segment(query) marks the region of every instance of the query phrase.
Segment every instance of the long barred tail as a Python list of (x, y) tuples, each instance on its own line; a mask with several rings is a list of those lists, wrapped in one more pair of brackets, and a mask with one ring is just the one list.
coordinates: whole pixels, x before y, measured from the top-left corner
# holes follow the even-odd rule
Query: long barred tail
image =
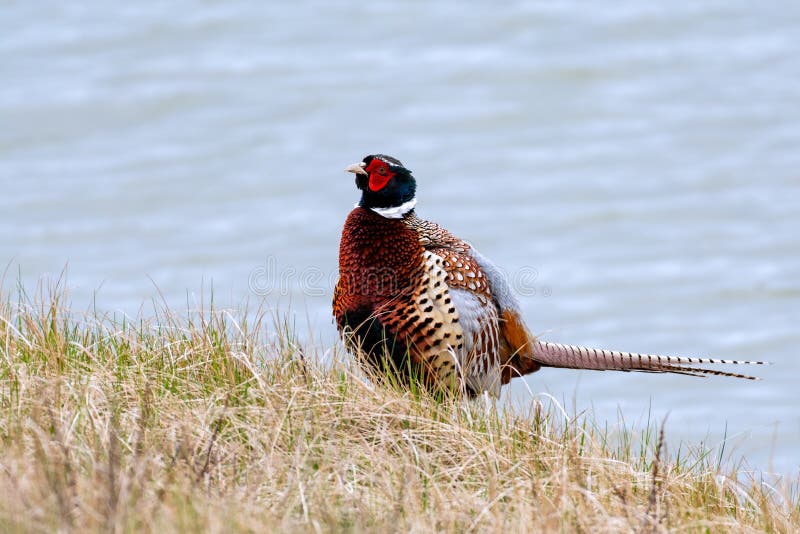
[(607, 370), (675, 373), (696, 376), (716, 375), (755, 380), (759, 380), (758, 377), (700, 367), (697, 365), (767, 365), (769, 362), (728, 360), (705, 358), (666, 356), (633, 353), (581, 347), (537, 340), (533, 346), (533, 359), (543, 366), (593, 370)]

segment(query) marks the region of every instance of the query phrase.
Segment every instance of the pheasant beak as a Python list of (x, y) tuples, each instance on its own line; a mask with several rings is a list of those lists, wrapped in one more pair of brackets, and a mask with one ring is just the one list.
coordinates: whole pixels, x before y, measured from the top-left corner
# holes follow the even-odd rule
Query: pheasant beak
[(368, 173), (363, 168), (367, 165), (363, 162), (358, 163), (350, 165), (344, 171), (358, 174), (367, 175)]

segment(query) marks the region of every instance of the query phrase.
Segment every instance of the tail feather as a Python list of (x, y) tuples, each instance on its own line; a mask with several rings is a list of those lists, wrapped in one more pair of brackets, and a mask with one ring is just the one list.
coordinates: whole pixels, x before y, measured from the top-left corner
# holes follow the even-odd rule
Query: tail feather
[(759, 378), (742, 374), (697, 367), (697, 365), (766, 365), (768, 362), (729, 360), (706, 358), (686, 357), (655, 355), (596, 349), (537, 340), (533, 346), (533, 359), (543, 366), (593, 370), (607, 370), (676, 373), (697, 376), (726, 376), (754, 380)]

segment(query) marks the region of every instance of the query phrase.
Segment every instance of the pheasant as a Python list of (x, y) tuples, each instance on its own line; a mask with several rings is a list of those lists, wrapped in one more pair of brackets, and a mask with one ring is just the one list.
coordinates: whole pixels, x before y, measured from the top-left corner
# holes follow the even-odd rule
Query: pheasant
[(705, 364), (763, 364), (758, 362), (653, 355), (587, 348), (543, 341), (532, 335), (522, 318), (519, 305), (504, 276), (495, 265), (468, 243), (436, 224), (416, 216), (416, 181), (411, 172), (395, 157), (377, 154), (365, 156), (364, 160), (345, 169), (354, 174), (356, 187), (362, 192), (360, 201), (347, 217), (340, 242), (339, 277), (334, 291), (333, 313), (339, 331), (348, 349), (358, 355), (363, 366), (379, 373), (389, 372), (406, 383), (413, 378), (430, 390), (445, 389), (472, 397), (486, 392), (495, 397), (512, 378), (532, 373), (543, 367), (727, 376), (755, 380), (752, 376), (701, 367)]

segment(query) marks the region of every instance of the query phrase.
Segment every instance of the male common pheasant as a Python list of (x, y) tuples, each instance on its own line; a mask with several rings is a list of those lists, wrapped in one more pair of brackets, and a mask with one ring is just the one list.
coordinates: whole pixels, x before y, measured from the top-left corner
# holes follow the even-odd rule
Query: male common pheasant
[(366, 156), (362, 162), (346, 168), (353, 173), (362, 197), (345, 222), (340, 245), (339, 278), (334, 292), (333, 313), (346, 347), (362, 356), (361, 361), (379, 373), (391, 372), (406, 382), (412, 375), (430, 389), (442, 388), (473, 396), (485, 391), (495, 396), (514, 377), (534, 372), (543, 367), (677, 373), (699, 376), (718, 375), (750, 379), (754, 377), (696, 366), (700, 364), (761, 364), (756, 362), (650, 355), (588, 348), (541, 341), (531, 334), (522, 319), (519, 306), (504, 277), (496, 267), (469, 244), (434, 223), (421, 219), (415, 214), (416, 180), (397, 158), (379, 154)]

